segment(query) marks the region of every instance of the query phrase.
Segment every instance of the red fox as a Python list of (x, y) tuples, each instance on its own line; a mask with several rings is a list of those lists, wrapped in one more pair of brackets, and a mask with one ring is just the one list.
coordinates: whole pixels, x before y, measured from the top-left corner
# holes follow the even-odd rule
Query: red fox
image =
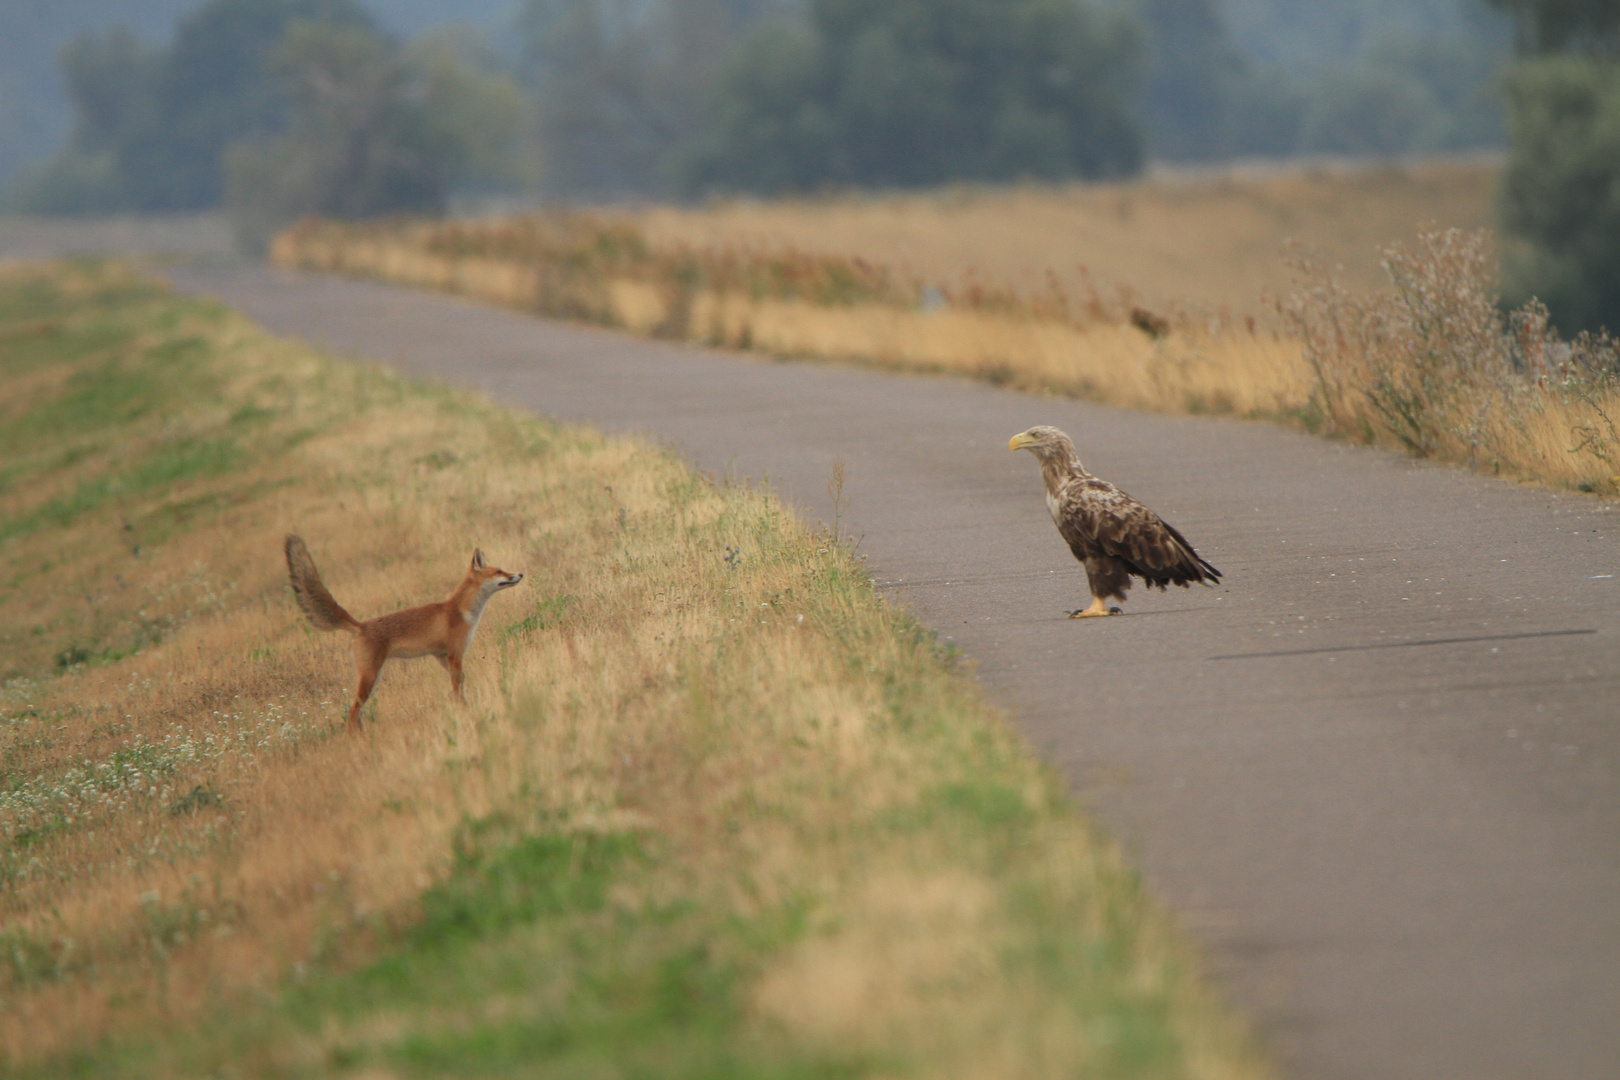
[(406, 659), (432, 655), (449, 671), (455, 698), (463, 702), (463, 658), (487, 602), (496, 592), (517, 585), (524, 578), (486, 565), (481, 551), (475, 550), (467, 575), (445, 601), (406, 609), (360, 623), (337, 603), (325, 586), (304, 541), (298, 535), (288, 534), (284, 545), (291, 586), (300, 607), (317, 630), (349, 630), (354, 636), (351, 647), (359, 682), (348, 718), (348, 730), (361, 730), (360, 711), (371, 693), (384, 663), (391, 658)]

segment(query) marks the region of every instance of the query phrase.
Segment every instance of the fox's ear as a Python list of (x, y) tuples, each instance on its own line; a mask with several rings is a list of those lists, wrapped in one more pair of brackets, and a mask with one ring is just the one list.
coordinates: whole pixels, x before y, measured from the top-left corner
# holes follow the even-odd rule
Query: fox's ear
[(480, 549), (475, 549), (471, 565), (473, 570), (483, 570), (485, 566), (484, 558)]

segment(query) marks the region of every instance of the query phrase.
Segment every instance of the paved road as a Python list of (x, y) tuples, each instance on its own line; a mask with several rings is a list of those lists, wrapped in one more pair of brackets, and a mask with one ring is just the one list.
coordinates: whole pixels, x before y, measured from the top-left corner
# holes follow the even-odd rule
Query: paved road
[(234, 251), (230, 227), (222, 214), (214, 212), (93, 218), (76, 218), (0, 215), (0, 262), (58, 258), (71, 255), (110, 252), (164, 256), (174, 254), (228, 258)]
[[(241, 267), (171, 268), (179, 287), (224, 298), (275, 331), (485, 390), (509, 404), (671, 441), (704, 468), (771, 480), (812, 519), (831, 516), (824, 490), (834, 458), (847, 461), (848, 523), (890, 593), (963, 648), (1024, 730), (1139, 858), (1151, 883), (1209, 947), (1235, 998), (1255, 1016), (1291, 1076), (1313, 1080), (1612, 1080), (1620, 1074), (1620, 523), (1616, 509), (1250, 424), (1148, 416), (954, 382), (758, 360), (631, 339), (389, 287)], [(1089, 466), (1161, 511), (1227, 574), (1221, 589), (1133, 596), (1127, 618), (1073, 622), (1062, 613), (1085, 602), (1082, 577), (1047, 518), (1035, 460), (1006, 450), (1008, 436), (1038, 421), (1068, 429)]]

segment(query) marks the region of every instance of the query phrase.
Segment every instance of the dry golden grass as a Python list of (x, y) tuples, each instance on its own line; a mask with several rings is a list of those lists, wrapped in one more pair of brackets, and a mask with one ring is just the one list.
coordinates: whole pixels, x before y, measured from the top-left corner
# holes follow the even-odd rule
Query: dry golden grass
[(926, 314), (873, 304), (829, 307), (794, 301), (700, 295), (692, 305), (692, 322), (704, 341), (732, 347), (749, 347), (784, 357), (807, 357), (869, 363), (893, 369), (963, 375), (1034, 392), (1057, 393), (1152, 411), (1274, 416), (1298, 407), (1309, 396), (1310, 382), (1296, 344), (1271, 333), (1186, 322), (1156, 338), (1129, 324), (1098, 320), (1081, 325), (992, 312), (948, 309)]
[(654, 206), (634, 215), (652, 245), (799, 251), (866, 259), (951, 288), (971, 275), (1033, 293), (1042, 290), (1049, 270), (1069, 279), (1083, 266), (1100, 292), (1111, 294), (1123, 287), (1154, 311), (1187, 309), (1269, 316), (1265, 298), (1285, 295), (1291, 281), (1277, 254), (1285, 240), (1309, 244), (1344, 269), (1347, 285), (1356, 291), (1381, 287), (1380, 249), (1428, 224), (1477, 230), (1493, 224), (1496, 165), (1490, 162), (1439, 162), (1406, 166), (1283, 167), (1215, 176), (1163, 177), (1117, 184), (946, 189), (929, 193), (837, 196), (764, 202), (721, 202), (696, 210)]
[[(800, 528), (768, 495), (698, 479), (675, 458), (641, 444), (514, 417), (478, 399), (327, 360), (212, 307), (177, 300), (111, 266), (0, 272), (0, 330), (15, 346), (0, 366), (0, 401), (28, 400), (0, 424), (12, 460), (0, 498), (0, 624), (11, 668), (1, 692), (0, 1058), (12, 1071), (158, 1075), (328, 1075), (357, 1060), (382, 1077), (407, 1043), (422, 1074), (422, 1043), (561, 1017), (594, 978), (581, 942), (631, 940), (606, 967), (668, 971), (673, 957), (734, 972), (723, 1051), (839, 1063), (836, 1074), (1007, 1077), (1077, 1075), (1236, 1078), (1267, 1074), (1240, 1029), (1193, 974), (1197, 963), (1118, 858), (1062, 801), (1058, 786), (910, 620), (886, 608), (840, 544)], [(430, 883), (456, 883), (469, 822), (501, 822), (514, 836), (634, 837), (648, 854), (610, 882), (606, 910), (435, 953), (429, 991), (410, 997), (405, 976), (344, 990), (302, 1019), (273, 1005), (288, 979), (316, 989), (371, 953), (398, 949)], [(388, 666), (360, 738), (340, 734), (351, 675), (342, 639), (306, 630), (285, 588), (279, 541), (289, 528), (305, 536), (335, 596), (360, 617), (448, 593), (474, 545), (528, 580), (492, 602), (468, 660), (468, 707), (454, 707), (437, 664)], [(105, 385), (123, 386), (108, 415), (80, 424)], [(231, 442), (222, 464), (172, 450)], [(189, 462), (142, 486), (153, 460)]]
[[(1083, 282), (1048, 281), (1038, 293), (971, 281), (931, 305), (919, 280), (864, 263), (801, 257), (794, 253), (760, 254), (752, 275), (747, 251), (650, 251), (630, 264), (580, 255), (586, 244), (531, 249), (510, 243), (505, 224), (347, 226), (308, 221), (275, 239), (270, 258), (281, 265), (362, 276), (449, 291), (521, 308), (604, 323), (637, 332), (794, 357), (850, 361), (906, 370), (964, 375), (1037, 392), (1055, 392), (1155, 411), (1274, 416), (1298, 409), (1310, 392), (1310, 379), (1295, 343), (1249, 320), (1181, 314), (1146, 331), (1132, 322), (1130, 299), (1104, 296)], [(520, 220), (509, 227), (521, 235), (539, 226)], [(591, 231), (596, 219), (562, 227)], [(601, 225), (603, 237), (618, 229), (611, 222)]]

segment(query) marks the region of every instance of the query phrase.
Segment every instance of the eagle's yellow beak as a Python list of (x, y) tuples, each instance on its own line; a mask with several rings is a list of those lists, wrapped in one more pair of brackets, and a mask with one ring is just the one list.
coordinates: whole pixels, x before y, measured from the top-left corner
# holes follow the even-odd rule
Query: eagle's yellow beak
[(1009, 449), (1015, 451), (1022, 449), (1034, 442), (1028, 438), (1027, 433), (1021, 433), (1012, 437), (1009, 442)]

